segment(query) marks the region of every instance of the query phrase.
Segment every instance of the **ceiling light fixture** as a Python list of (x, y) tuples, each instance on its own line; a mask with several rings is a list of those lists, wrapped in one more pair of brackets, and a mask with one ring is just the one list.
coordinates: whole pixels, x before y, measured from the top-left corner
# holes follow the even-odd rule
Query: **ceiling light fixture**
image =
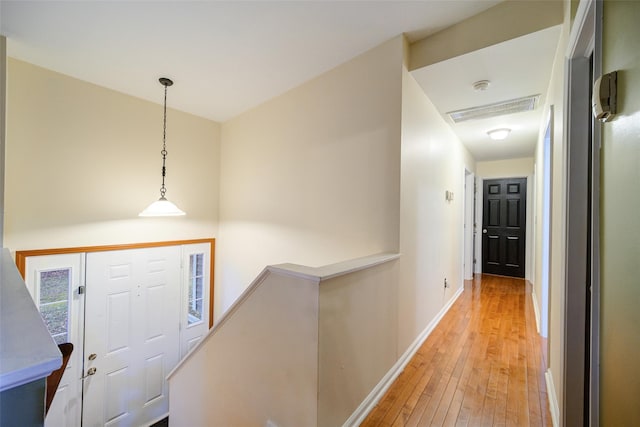
[(506, 138), (510, 134), (511, 130), (512, 129), (504, 128), (500, 128), (502, 129), (497, 129), (489, 131), (487, 133), (490, 138), (494, 140), (502, 140)]
[(166, 149), (166, 138), (167, 96), (167, 88), (173, 84), (172, 80), (163, 77), (158, 80), (164, 87), (164, 110), (163, 133), (163, 147), (161, 152), (162, 158), (162, 184), (160, 190), (160, 199), (150, 204), (146, 209), (139, 213), (139, 216), (144, 217), (173, 216), (180, 216), (185, 215), (185, 212), (181, 210), (174, 204), (165, 198), (166, 190), (165, 184), (166, 168), (166, 157), (168, 153)]

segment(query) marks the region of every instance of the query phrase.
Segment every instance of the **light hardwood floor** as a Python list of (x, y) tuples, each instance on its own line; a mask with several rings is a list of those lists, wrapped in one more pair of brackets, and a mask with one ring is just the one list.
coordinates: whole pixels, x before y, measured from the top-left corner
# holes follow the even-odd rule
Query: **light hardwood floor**
[(536, 330), (530, 287), (524, 280), (478, 274), (473, 281), (467, 281), (463, 293), (435, 329), (378, 404), (367, 417), (361, 426), (551, 426), (544, 375), (545, 369), (542, 353), (542, 341)]

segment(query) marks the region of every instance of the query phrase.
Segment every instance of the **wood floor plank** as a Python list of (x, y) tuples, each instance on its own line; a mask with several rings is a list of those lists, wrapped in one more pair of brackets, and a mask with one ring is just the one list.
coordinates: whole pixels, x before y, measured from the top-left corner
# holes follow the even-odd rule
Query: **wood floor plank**
[(544, 373), (545, 369), (546, 342), (537, 335), (531, 295), (531, 287), (524, 280), (477, 274), (473, 281), (465, 282), (465, 290), (424, 343), (414, 357), (361, 425), (406, 427), (413, 426), (551, 426)]
[(425, 354), (425, 359), (427, 362), (422, 369), (416, 370), (411, 379), (404, 386), (399, 399), (395, 403), (386, 416), (380, 424), (381, 426), (396, 425), (405, 425), (426, 385), (434, 371), (434, 366), (438, 366), (438, 358), (443, 356), (434, 348), (430, 348)]
[(499, 375), (500, 375), (498, 366), (492, 364), (489, 376), (489, 380), (482, 410), (481, 421), (480, 426), (492, 426), (495, 412), (496, 402), (498, 394), (497, 390), (498, 386)]
[[(510, 322), (505, 318), (500, 324), (499, 333), (501, 345), (499, 355), (496, 360), (499, 367), (498, 381), (496, 395), (496, 405), (494, 411), (493, 426), (506, 426), (507, 393), (509, 378), (509, 344), (507, 339), (510, 329)], [(499, 310), (502, 312), (508, 308), (508, 301), (504, 294), (500, 299), (500, 306)]]
[(379, 404), (374, 408), (372, 412), (363, 423), (362, 426), (376, 426), (380, 425), (396, 401), (398, 401), (405, 388), (405, 386), (416, 371), (416, 368), (413, 363), (409, 363), (402, 373), (398, 377), (394, 383), (387, 392)]
[[(427, 370), (425, 371), (412, 391), (411, 395), (403, 407), (400, 415), (396, 420), (396, 425), (409, 426), (414, 424), (411, 420), (411, 416), (416, 411), (416, 407), (419, 407), (423, 393), (433, 374), (438, 364), (438, 358), (443, 356), (441, 352), (432, 362)], [(436, 349), (432, 349), (434, 356), (438, 353)]]

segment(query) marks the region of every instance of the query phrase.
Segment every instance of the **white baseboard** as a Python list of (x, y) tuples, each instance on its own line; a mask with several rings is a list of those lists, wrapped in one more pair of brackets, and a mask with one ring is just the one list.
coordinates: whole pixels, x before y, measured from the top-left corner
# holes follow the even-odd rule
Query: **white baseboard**
[(411, 359), (419, 349), (443, 317), (462, 293), (464, 289), (462, 285), (450, 300), (427, 326), (407, 349), (358, 407), (348, 419), (344, 422), (343, 427), (351, 427), (359, 426), (370, 412), (380, 400), (393, 383), (402, 372)]
[(532, 290), (532, 296), (533, 306), (535, 318), (536, 328), (538, 335), (540, 335), (540, 325), (541, 327), (540, 314), (539, 307), (537, 301), (537, 296), (536, 298), (535, 290)]
[(559, 406), (557, 396), (555, 390), (555, 386), (553, 382), (553, 378), (551, 370), (547, 369), (545, 376), (547, 392), (550, 407), (550, 411), (552, 420), (553, 427), (559, 427)]

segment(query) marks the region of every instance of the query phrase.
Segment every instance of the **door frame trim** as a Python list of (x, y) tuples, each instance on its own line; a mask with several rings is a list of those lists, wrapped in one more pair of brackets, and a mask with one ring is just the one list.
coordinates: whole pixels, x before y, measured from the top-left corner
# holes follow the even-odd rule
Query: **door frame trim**
[[(462, 241), (463, 253), (462, 284), (466, 280), (472, 280), (475, 272), (475, 265), (474, 260), (476, 257), (473, 237), (476, 231), (475, 210), (474, 202), (475, 196), (475, 186), (476, 174), (465, 165), (463, 168), (463, 222), (463, 237)], [(471, 183), (471, 187), (467, 186), (468, 181), (467, 177), (470, 177)], [(470, 277), (467, 276), (467, 271), (470, 271)]]
[(483, 257), (482, 248), (482, 236), (483, 212), (482, 213), (484, 200), (482, 188), (483, 188), (485, 178), (476, 173), (475, 186), (475, 216), (474, 220), (476, 224), (476, 229), (477, 233), (474, 250), (475, 260), (476, 262), (474, 266), (474, 274), (482, 274)]
[(105, 245), (45, 249), (27, 250), (15, 251), (15, 264), (24, 280), (25, 275), (26, 261), (28, 257), (53, 255), (62, 254), (85, 253), (147, 248), (169, 246), (179, 246), (191, 244), (209, 243), (211, 247), (210, 253), (209, 290), (209, 328), (213, 327), (214, 289), (215, 247), (215, 238), (206, 238), (202, 239), (195, 239), (168, 241)]
[[(536, 207), (540, 212), (540, 253), (541, 293), (539, 297), (541, 302), (539, 332), (547, 341), (546, 350), (549, 355), (549, 341), (551, 298), (550, 286), (552, 282), (552, 264), (553, 256), (552, 252), (553, 230), (552, 214), (553, 210), (553, 198), (554, 194), (553, 187), (554, 151), (555, 139), (555, 116), (556, 108), (552, 103), (549, 108), (544, 134), (541, 141), (542, 145), (542, 162), (539, 169), (540, 177), (535, 178), (540, 180), (541, 187), (538, 191), (540, 195), (540, 207)], [(545, 182), (548, 186), (548, 194), (545, 195)], [(547, 250), (545, 255), (545, 244)], [(546, 264), (546, 275), (545, 272), (545, 262)], [(547, 142), (547, 133), (549, 137)]]
[[(565, 180), (565, 223), (566, 253), (564, 325), (565, 333), (564, 345), (563, 416), (562, 422), (567, 425), (597, 425), (599, 417), (599, 373), (598, 369), (599, 351), (599, 207), (600, 126), (596, 123), (592, 130), (591, 189), (589, 194), (589, 170), (588, 146), (585, 142), (592, 124), (590, 108), (589, 87), (594, 83), (589, 80), (589, 56), (593, 54), (593, 76), (601, 74), (601, 34), (602, 2), (594, 0), (583, 0), (579, 3), (566, 54), (566, 73), (565, 136), (566, 140), (565, 165), (566, 169)], [(587, 197), (591, 199), (592, 216), (589, 221), (584, 202)], [(587, 278), (591, 284), (590, 308), (587, 305)], [(587, 254), (587, 237), (591, 236), (591, 252)], [(590, 331), (584, 333), (588, 325)], [(588, 370), (589, 378), (585, 378)]]

